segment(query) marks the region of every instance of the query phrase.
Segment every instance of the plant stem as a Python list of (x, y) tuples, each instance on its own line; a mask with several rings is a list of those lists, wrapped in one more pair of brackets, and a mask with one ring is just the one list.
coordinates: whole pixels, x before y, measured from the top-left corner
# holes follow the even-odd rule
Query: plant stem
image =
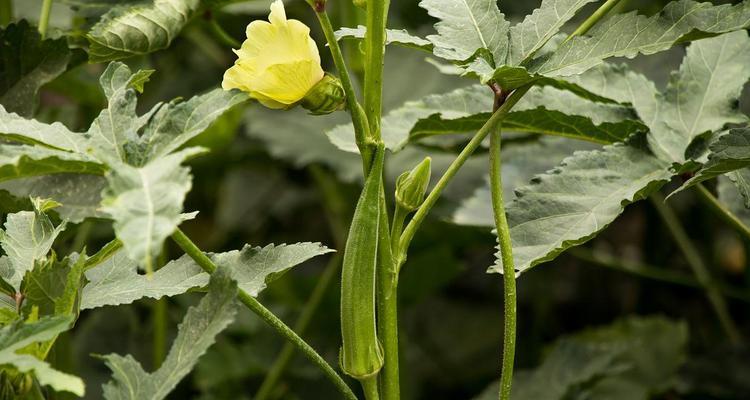
[(364, 107), (370, 126), (370, 133), (375, 142), (380, 142), (380, 124), (382, 108), (383, 73), (386, 35), (385, 31), (389, 4), (389, 0), (367, 0), (366, 31), (364, 41), (365, 59)]
[[(659, 267), (628, 260), (618, 258), (612, 255), (599, 251), (594, 251), (581, 247), (576, 247), (568, 250), (568, 253), (577, 258), (586, 262), (614, 270), (649, 279), (696, 289), (706, 289), (693, 276)], [(722, 294), (727, 297), (746, 302), (750, 302), (750, 291), (744, 290), (726, 285), (717, 282), (717, 285)]]
[(745, 238), (750, 240), (750, 228), (746, 225), (730, 211), (712, 194), (701, 184), (697, 184), (694, 188), (700, 199), (708, 208)]
[(620, 0), (608, 0), (602, 5), (593, 13), (572, 33), (565, 39), (565, 43), (566, 42), (576, 36), (584, 35), (586, 33), (601, 19), (613, 8), (618, 4)]
[(492, 132), (510, 110), (520, 99), (529, 90), (530, 86), (524, 86), (514, 91), (506, 100), (501, 107), (497, 109), (487, 121), (479, 130), (448, 168), (435, 185), (402, 233), (400, 240), (399, 253), (396, 257), (397, 270), (403, 264), (410, 244), (413, 237), (431, 209), (436, 203), (442, 192), (450, 181), (478, 147), (490, 132)]
[(392, 254), (398, 255), (399, 251), (399, 241), (408, 212), (406, 209), (397, 205), (394, 213), (393, 220), (391, 228), (391, 244)]
[(230, 47), (235, 48), (241, 48), (241, 43), (226, 32), (223, 28), (218, 22), (215, 18), (209, 18), (208, 23), (209, 27), (216, 38), (222, 43)]
[[(282, 321), (244, 290), (238, 289), (238, 298), (243, 304), (273, 328), (286, 339), (292, 343), (307, 357), (322, 370), (325, 374), (343, 395), (347, 399), (352, 400), (356, 400), (356, 397), (349, 387), (330, 365), (308, 344), (302, 339)], [(172, 239), (205, 271), (210, 274), (214, 272), (217, 268), (211, 259), (207, 256), (178, 228), (172, 235)]]
[[(335, 253), (321, 275), (294, 326), (294, 331), (301, 335), (305, 332), (317, 310), (330, 284), (338, 274), (339, 269), (341, 265), (341, 253)], [(256, 400), (264, 400), (269, 399), (272, 392), (292, 358), (296, 350), (294, 345), (288, 341), (284, 346), (272, 365), (254, 398)]]
[(362, 385), (365, 397), (366, 400), (379, 400), (378, 385), (377, 375), (372, 377), (360, 380)]
[(500, 400), (510, 400), (515, 353), (516, 333), (516, 279), (510, 232), (505, 211), (503, 197), (501, 151), (501, 130), (499, 126), (490, 134), (490, 189), (496, 229), (503, 267), (504, 299), (504, 325), (502, 367), (499, 395)]
[(46, 37), (49, 19), (52, 4), (52, 0), (44, 0), (41, 8), (39, 20), (39, 32), (43, 40)]
[(741, 343), (742, 339), (736, 326), (730, 315), (724, 298), (719, 291), (707, 267), (691, 242), (685, 230), (674, 211), (664, 202), (664, 198), (659, 192), (651, 196), (652, 203), (667, 227), (691, 268), (697, 279), (706, 290), (706, 294), (723, 329), (730, 340), (733, 344), (737, 344)]
[(87, 259), (84, 266), (84, 271), (91, 269), (110, 258), (112, 256), (123, 247), (122, 243), (119, 239), (115, 239), (109, 242), (96, 253)]
[(355, 132), (356, 141), (363, 160), (369, 160), (374, 153), (374, 147), (368, 142), (369, 132), (369, 125), (363, 107), (359, 104), (353, 84), (338, 42), (335, 37), (334, 31), (327, 13), (324, 7), (320, 9), (312, 0), (308, 0), (308, 2), (314, 10), (326, 39), (335, 65), (339, 74), (346, 96), (347, 107), (350, 111)]
[(380, 202), (381, 208), (378, 241), (378, 248), (379, 252), (378, 263), (377, 323), (379, 338), (383, 346), (384, 356), (384, 365), (380, 372), (380, 386), (383, 400), (400, 400), (399, 344), (398, 313), (398, 275), (391, 246), (392, 240), (390, 234), (388, 216), (384, 193), (381, 189)]
[(0, 0), (0, 25), (4, 26), (9, 24), (13, 19), (13, 0)]

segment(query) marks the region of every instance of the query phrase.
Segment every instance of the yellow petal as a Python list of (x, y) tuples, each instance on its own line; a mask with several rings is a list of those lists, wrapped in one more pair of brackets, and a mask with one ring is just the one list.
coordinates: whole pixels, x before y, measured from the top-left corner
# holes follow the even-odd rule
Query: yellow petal
[(310, 36), (310, 29), (298, 20), (287, 20), (282, 0), (277, 0), (271, 6), (269, 21), (252, 21), (246, 29), (247, 37), (240, 49), (234, 52), (239, 56), (234, 66), (226, 71), (222, 85), (226, 89), (236, 88), (248, 92), (252, 96), (271, 108), (283, 108), (299, 101), (325, 75), (320, 65), (320, 57), (317, 46)]
[(281, 64), (277, 64), (269, 67), (252, 82), (252, 95), (256, 92), (285, 104), (292, 104), (302, 99), (307, 92), (325, 75), (319, 65), (309, 60), (304, 60), (291, 63)]

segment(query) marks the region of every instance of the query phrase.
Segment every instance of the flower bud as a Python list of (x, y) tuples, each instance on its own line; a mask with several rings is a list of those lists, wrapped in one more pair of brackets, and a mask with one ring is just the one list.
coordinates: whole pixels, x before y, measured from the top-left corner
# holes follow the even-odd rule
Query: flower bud
[(426, 191), (430, 181), (431, 173), (431, 157), (426, 157), (421, 163), (416, 166), (410, 171), (405, 172), (397, 179), (395, 196), (397, 205), (410, 212), (417, 210), (423, 203)]
[(309, 111), (314, 115), (320, 115), (329, 114), (344, 108), (346, 97), (343, 87), (339, 79), (332, 75), (326, 73), (322, 79), (306, 93), (304, 97), (300, 102), (301, 106)]

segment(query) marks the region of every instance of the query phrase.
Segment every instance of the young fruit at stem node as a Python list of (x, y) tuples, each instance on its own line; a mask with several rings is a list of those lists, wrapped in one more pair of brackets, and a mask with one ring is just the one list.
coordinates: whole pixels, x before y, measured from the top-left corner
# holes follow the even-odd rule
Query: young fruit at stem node
[(429, 184), (431, 175), (431, 157), (426, 157), (421, 163), (414, 167), (411, 171), (407, 171), (401, 174), (397, 180), (395, 197), (397, 205), (409, 212), (415, 211), (420, 207), (424, 200), (427, 188)]
[(346, 96), (342, 85), (338, 78), (326, 73), (324, 77), (314, 86), (310, 90), (300, 102), (300, 105), (314, 115), (322, 115), (331, 113), (343, 109), (346, 103)]
[(376, 325), (376, 299), (375, 299), (380, 208), (380, 195), (382, 180), (384, 149), (382, 145), (377, 149), (375, 158), (356, 206), (343, 256), (341, 294), (341, 312), (342, 346), (340, 360), (342, 370), (347, 374), (365, 383), (379, 372), (384, 363), (383, 351), (379, 341)]

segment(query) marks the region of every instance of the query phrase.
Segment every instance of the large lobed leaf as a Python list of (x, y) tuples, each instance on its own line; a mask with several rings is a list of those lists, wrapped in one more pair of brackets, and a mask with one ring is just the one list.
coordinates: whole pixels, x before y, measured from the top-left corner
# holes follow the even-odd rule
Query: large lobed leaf
[[(503, 120), (503, 128), (508, 130), (562, 136), (600, 143), (611, 143), (623, 140), (638, 131), (645, 131), (645, 127), (639, 123), (630, 108), (620, 105), (591, 102), (566, 91), (551, 87), (533, 88)], [(489, 119), (493, 96), (487, 87), (480, 85), (473, 85), (442, 94), (428, 95), (420, 100), (407, 102), (402, 106), (388, 113), (383, 119), (381, 130), (386, 147), (393, 151), (401, 150), (409, 141), (431, 136), (475, 132)], [(336, 127), (328, 132), (331, 141), (344, 151), (357, 152), (353, 137), (353, 126), (349, 124)]]
[(519, 23), (510, 28), (510, 55), (508, 65), (519, 65), (528, 60), (550, 40), (561, 28), (567, 21), (571, 19), (580, 8), (596, 0), (543, 0), (541, 6)]
[(70, 57), (70, 52), (65, 38), (41, 40), (41, 36), (35, 28), (29, 25), (27, 21), (23, 20), (0, 29), (0, 61), (0, 105), (5, 106), (7, 110), (28, 117), (32, 116), (37, 102), (37, 93), (40, 87), (49, 82), (65, 71)]
[(746, 2), (733, 6), (729, 5), (715, 6), (707, 2), (701, 3), (690, 0), (680, 0), (668, 4), (662, 11), (651, 17), (639, 15), (635, 11), (624, 14), (615, 14), (603, 20), (593, 27), (586, 35), (577, 37), (563, 44), (551, 55), (534, 60), (529, 66), (531, 72), (547, 76), (568, 76), (581, 73), (611, 57), (633, 57), (639, 54), (652, 54), (669, 49), (675, 44), (684, 41), (743, 29), (750, 26), (750, 3)]
[(112, 165), (112, 169), (107, 174), (108, 186), (103, 193), (102, 208), (114, 221), (115, 233), (122, 242), (129, 256), (134, 260), (145, 266), (147, 271), (153, 271), (153, 260), (160, 254), (164, 240), (172, 234), (183, 219), (182, 208), (184, 200), (192, 185), (189, 169), (180, 165), (188, 158), (203, 151), (199, 149), (191, 148), (156, 159), (142, 167), (134, 167), (125, 163)]
[(9, 262), (4, 264), (4, 268), (0, 269), (0, 277), (12, 286), (19, 292), (24, 275), (34, 268), (35, 264), (45, 260), (56, 238), (65, 228), (65, 223), (55, 226), (45, 212), (55, 205), (41, 200), (34, 200), (34, 211), (23, 211), (9, 215), (4, 225), (5, 231), (0, 230), (0, 245), (3, 249)]
[(437, 34), (426, 37), (434, 46), (434, 54), (445, 59), (460, 62), (468, 61), (478, 55), (486, 62), (493, 66), (498, 66), (505, 63), (509, 47), (509, 40), (508, 33), (509, 25), (504, 16), (497, 7), (496, 0), (422, 0), (418, 5), (428, 11), (429, 15), (440, 20), (435, 26)]
[[(520, 273), (546, 261), (551, 260), (568, 248), (586, 242), (610, 224), (623, 210), (625, 205), (644, 198), (659, 188), (672, 177), (668, 163), (657, 158), (647, 150), (641, 134), (630, 142), (606, 146), (601, 150), (579, 152), (564, 160), (560, 167), (534, 178), (530, 185), (518, 189), (516, 199), (508, 205), (507, 210), (516, 269)], [(490, 272), (502, 272), (499, 260), (490, 268)]]
[(650, 125), (651, 131), (649, 142), (654, 152), (676, 162), (682, 162), (686, 160), (685, 152), (694, 139), (702, 134), (722, 128), (725, 124), (742, 122), (748, 119), (738, 109), (737, 103), (743, 86), (750, 77), (750, 38), (745, 30), (695, 42), (688, 47), (687, 54), (678, 72), (674, 74), (666, 91), (659, 99), (653, 121)]
[(104, 398), (108, 400), (160, 400), (165, 398), (192, 369), (197, 361), (214, 342), (217, 335), (233, 321), (237, 310), (236, 300), (237, 286), (224, 268), (219, 268), (211, 277), (208, 292), (198, 305), (190, 308), (178, 329), (178, 333), (168, 354), (160, 368), (152, 373), (145, 372), (139, 363), (131, 356), (123, 356), (112, 354), (102, 357), (113, 372), (113, 379), (103, 386)]
[[(620, 320), (611, 325), (585, 331), (559, 339), (551, 347), (538, 367), (529, 371), (519, 371), (514, 379), (513, 398), (519, 400), (601, 399), (614, 400), (648, 400), (652, 393), (665, 391), (676, 386), (677, 371), (684, 362), (687, 349), (688, 331), (686, 324), (658, 317), (638, 318)], [(495, 383), (474, 400), (487, 400), (496, 398), (498, 389)]]
[[(146, 297), (158, 299), (164, 296), (175, 296), (186, 292), (192, 288), (206, 286), (210, 277), (187, 255), (170, 262), (156, 271), (149, 277), (139, 274), (137, 264), (128, 258), (125, 251), (119, 251), (101, 264), (85, 273), (89, 281), (83, 291), (81, 309), (89, 309), (109, 305), (129, 304), (136, 300)], [(222, 253), (208, 254), (210, 258), (236, 281), (239, 287), (253, 296), (257, 296), (272, 281), (291, 268), (312, 258), (333, 251), (317, 243), (296, 243), (288, 245), (268, 245), (264, 247), (245, 246), (242, 250)]]
[(119, 251), (101, 264), (86, 272), (86, 278), (90, 281), (83, 290), (81, 309), (90, 309), (110, 305), (129, 304), (136, 300), (146, 297), (158, 299), (164, 296), (172, 296), (184, 293), (191, 288), (205, 286), (208, 282), (208, 275), (203, 273), (202, 269), (188, 257), (184, 256), (167, 264), (153, 273), (150, 277), (138, 273), (138, 265), (130, 259), (124, 251)]
[(153, 52), (168, 47), (200, 6), (200, 0), (153, 0), (148, 3), (140, 3), (132, 5), (116, 6), (106, 13), (98, 23), (92, 27), (86, 36), (89, 42), (89, 58), (91, 62), (105, 62)]
[[(7, 112), (0, 106), (0, 138), (27, 145), (2, 145), (4, 155), (0, 157), (0, 171), (10, 172), (2, 178), (26, 178), (49, 174), (73, 173), (102, 175), (107, 171), (108, 187), (105, 192), (103, 208), (97, 209), (95, 201), (101, 196), (89, 190), (82, 190), (89, 198), (55, 195), (62, 200), (71, 200), (83, 206), (72, 214), (79, 220), (106, 212), (115, 222), (115, 229), (131, 256), (147, 265), (159, 251), (163, 241), (180, 222), (184, 198), (191, 185), (189, 170), (180, 165), (184, 159), (197, 153), (195, 149), (173, 153), (205, 129), (221, 114), (247, 97), (236, 92), (228, 92), (218, 89), (182, 102), (159, 104), (144, 115), (136, 115), (137, 100), (136, 92), (140, 91), (153, 71), (144, 70), (133, 73), (124, 63), (111, 63), (100, 77), (100, 83), (108, 100), (108, 106), (99, 114), (85, 134), (72, 132), (59, 123), (46, 124)], [(69, 179), (58, 178), (56, 183), (65, 183), (87, 181), (80, 175), (68, 175)], [(41, 191), (16, 186), (14, 193)], [(91, 177), (89, 188), (100, 186), (101, 180)]]
[(7, 365), (13, 367), (21, 372), (32, 372), (40, 384), (49, 386), (56, 391), (66, 391), (83, 397), (85, 389), (83, 381), (79, 378), (53, 369), (49, 364), (31, 355), (18, 352), (35, 343), (49, 340), (69, 329), (73, 321), (73, 316), (56, 316), (42, 318), (34, 322), (24, 322), (20, 320), (15, 322), (10, 325), (0, 328), (0, 365)]

